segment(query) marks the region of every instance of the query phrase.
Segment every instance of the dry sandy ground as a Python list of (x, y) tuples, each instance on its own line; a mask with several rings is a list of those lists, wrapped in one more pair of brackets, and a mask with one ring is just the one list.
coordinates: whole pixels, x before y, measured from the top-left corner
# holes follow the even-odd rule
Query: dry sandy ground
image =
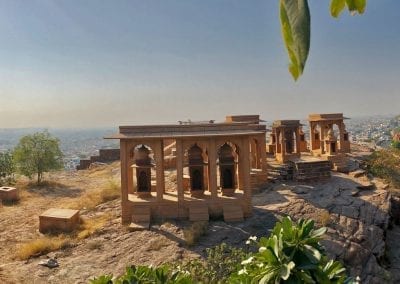
[[(87, 192), (95, 192), (110, 179), (119, 179), (118, 163), (100, 169), (77, 172), (53, 174), (52, 179), (58, 183), (45, 189), (33, 188), (24, 189), (20, 203), (13, 206), (4, 206), (0, 210), (0, 283), (86, 283), (94, 276), (109, 273), (116, 275), (122, 274), (128, 264), (155, 264), (184, 260), (204, 256), (206, 248), (225, 242), (235, 246), (243, 246), (246, 239), (251, 235), (266, 236), (278, 218), (284, 214), (298, 213), (302, 216), (315, 218), (320, 225), (319, 217), (325, 205), (315, 202), (316, 191), (322, 196), (321, 200), (327, 200), (332, 192), (353, 186), (356, 182), (346, 175), (338, 174), (325, 183), (319, 183), (301, 187), (291, 184), (275, 184), (253, 197), (255, 215), (241, 223), (227, 224), (221, 221), (210, 221), (208, 232), (194, 247), (187, 247), (183, 238), (183, 228), (188, 226), (189, 222), (160, 222), (152, 225), (150, 231), (130, 232), (120, 224), (120, 205), (118, 200), (103, 203), (92, 210), (83, 210), (81, 215), (87, 218), (104, 214), (110, 216), (106, 224), (97, 232), (88, 238), (79, 241), (72, 247), (23, 261), (15, 259), (15, 251), (21, 243), (40, 237), (38, 230), (38, 215), (50, 207), (62, 207), (75, 201)], [(53, 270), (37, 264), (48, 257), (56, 257), (61, 265)], [(349, 198), (344, 193), (340, 200)], [(308, 203), (305, 208), (299, 201)], [(400, 234), (397, 229), (393, 234)]]

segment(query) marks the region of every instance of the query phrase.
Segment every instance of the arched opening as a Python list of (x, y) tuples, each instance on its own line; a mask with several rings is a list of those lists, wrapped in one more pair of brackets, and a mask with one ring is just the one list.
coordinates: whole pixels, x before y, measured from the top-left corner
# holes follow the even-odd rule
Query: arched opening
[(196, 144), (195, 143), (188, 151), (188, 162), (189, 172), (190, 184), (191, 192), (203, 192), (205, 188), (204, 183), (204, 167), (205, 165), (203, 155), (203, 150)]
[(136, 190), (135, 190), (138, 195), (142, 197), (151, 196), (152, 186), (152, 180), (155, 180), (155, 173), (153, 173), (153, 169), (155, 165), (153, 158), (153, 153), (150, 147), (143, 144), (139, 144), (132, 149), (130, 155), (132, 163), (132, 171), (133, 169), (132, 179), (131, 183)]
[(295, 152), (296, 143), (296, 139), (294, 131), (292, 129), (288, 129), (284, 131), (285, 139), (285, 151), (287, 154), (291, 154)]
[(337, 145), (332, 146), (335, 151), (331, 150), (334, 152), (338, 152), (339, 151), (341, 147), (340, 142), (340, 134), (341, 136), (340, 130), (338, 124), (336, 124), (336, 123), (332, 125), (333, 132), (334, 136), (335, 137), (337, 142), (335, 144)]
[(203, 184), (202, 173), (197, 169), (196, 169), (192, 171), (191, 180), (191, 186), (192, 190), (203, 190)]
[(236, 175), (235, 160), (234, 151), (232, 147), (227, 143), (224, 143), (220, 148), (218, 153), (219, 165), (220, 183), (220, 187), (223, 189), (234, 189), (235, 187)]
[(225, 168), (223, 174), (223, 181), (222, 188), (232, 188), (234, 187), (233, 182), (233, 175), (231, 169)]

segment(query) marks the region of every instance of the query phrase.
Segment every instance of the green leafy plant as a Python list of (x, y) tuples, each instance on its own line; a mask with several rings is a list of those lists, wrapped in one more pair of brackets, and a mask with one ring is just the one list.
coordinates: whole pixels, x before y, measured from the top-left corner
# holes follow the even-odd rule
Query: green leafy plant
[(314, 221), (310, 220), (300, 220), (295, 224), (289, 217), (285, 217), (282, 221), (276, 224), (269, 238), (263, 237), (258, 241), (255, 239), (251, 240), (258, 248), (258, 252), (252, 255), (241, 263), (243, 268), (231, 276), (230, 282), (235, 283), (343, 283), (351, 281), (346, 276), (345, 268), (340, 262), (327, 259), (319, 242), (322, 236), (325, 232), (327, 228), (314, 229)]
[(268, 238), (262, 237), (258, 242), (256, 237), (250, 237), (246, 244), (252, 244), (256, 246), (255, 252), (231, 247), (225, 244), (207, 250), (207, 256), (205, 260), (193, 260), (183, 264), (181, 263), (174, 266), (164, 265), (156, 268), (148, 266), (129, 267), (124, 275), (113, 280), (112, 274), (90, 280), (92, 284), (135, 283), (246, 283), (353, 283), (351, 279), (347, 277), (346, 270), (340, 262), (328, 259), (320, 243), (321, 238), (327, 228), (314, 229), (314, 220), (300, 220), (296, 223), (286, 216), (282, 221), (277, 223)]
[[(287, 50), (290, 63), (289, 64), (289, 71), (296, 81), (302, 74), (307, 60), (310, 47), (310, 39), (311, 21), (310, 12), (308, 4), (308, 0), (280, 0), (280, 18), (282, 35), (285, 46)], [(331, 16), (337, 18), (341, 13), (346, 6), (352, 15), (357, 13), (361, 14), (364, 13), (366, 5), (366, 0), (331, 0), (330, 7)]]
[(43, 173), (52, 170), (61, 169), (63, 166), (62, 153), (59, 147), (59, 141), (57, 138), (53, 137), (46, 131), (42, 132), (38, 132), (31, 135), (27, 135), (21, 138), (15, 149), (13, 155), (19, 172), (31, 178), (33, 174), (37, 174), (37, 185), (41, 182), (43, 177)]

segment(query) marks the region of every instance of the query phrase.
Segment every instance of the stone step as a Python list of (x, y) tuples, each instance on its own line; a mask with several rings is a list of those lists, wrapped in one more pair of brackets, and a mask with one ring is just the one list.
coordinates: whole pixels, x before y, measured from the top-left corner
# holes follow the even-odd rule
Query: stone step
[(204, 205), (198, 205), (190, 206), (189, 209), (189, 220), (192, 221), (208, 221), (209, 219), (209, 214), (208, 207), (205, 203)]
[(133, 222), (129, 225), (128, 229), (131, 231), (138, 231), (149, 230), (150, 226), (150, 222)]
[(223, 206), (223, 210), (224, 220), (226, 222), (238, 222), (243, 221), (244, 217), (242, 209), (240, 205), (238, 204), (227, 204)]

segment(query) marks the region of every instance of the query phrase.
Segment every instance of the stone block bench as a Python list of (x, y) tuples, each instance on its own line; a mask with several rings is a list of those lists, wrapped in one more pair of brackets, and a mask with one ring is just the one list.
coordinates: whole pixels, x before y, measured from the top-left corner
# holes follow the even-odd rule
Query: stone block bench
[(39, 230), (41, 233), (56, 232), (72, 232), (79, 224), (79, 210), (54, 208), (50, 208), (39, 216)]
[(11, 187), (0, 187), (0, 201), (10, 202), (19, 200), (19, 192), (17, 188)]

